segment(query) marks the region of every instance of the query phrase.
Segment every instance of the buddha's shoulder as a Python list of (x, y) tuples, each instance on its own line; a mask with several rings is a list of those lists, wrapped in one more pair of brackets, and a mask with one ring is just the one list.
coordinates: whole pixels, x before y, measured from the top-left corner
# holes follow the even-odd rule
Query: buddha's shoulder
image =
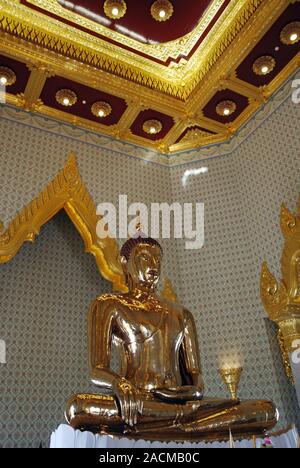
[(93, 301), (92, 305), (94, 305), (94, 306), (98, 304), (110, 302), (111, 303), (119, 303), (123, 301), (124, 301), (124, 295), (121, 293), (107, 293), (100, 295)]
[(193, 318), (193, 314), (183, 305), (178, 302), (173, 302), (163, 297), (160, 297), (161, 302), (167, 306), (169, 310), (170, 310), (175, 314), (182, 317), (182, 318), (186, 320), (191, 319)]

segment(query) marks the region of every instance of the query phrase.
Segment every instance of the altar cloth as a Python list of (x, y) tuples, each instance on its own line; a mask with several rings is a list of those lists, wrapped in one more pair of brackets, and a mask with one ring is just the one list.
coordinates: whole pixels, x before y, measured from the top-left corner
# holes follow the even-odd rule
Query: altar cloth
[[(132, 440), (124, 437), (120, 438), (106, 435), (94, 435), (92, 432), (75, 430), (70, 426), (62, 424), (52, 433), (50, 443), (50, 448), (85, 448), (108, 449), (128, 448), (165, 449), (181, 448), (185, 449), (226, 448), (230, 448), (230, 442), (219, 442), (207, 443), (203, 442), (195, 443), (183, 442), (185, 443), (168, 442), (153, 442), (142, 440)], [(277, 436), (270, 437), (274, 448), (298, 448), (299, 437), (296, 429), (291, 429)], [(236, 449), (246, 449), (253, 448), (253, 444), (252, 440), (234, 441)], [(263, 439), (257, 439), (257, 448), (260, 448), (263, 442)]]

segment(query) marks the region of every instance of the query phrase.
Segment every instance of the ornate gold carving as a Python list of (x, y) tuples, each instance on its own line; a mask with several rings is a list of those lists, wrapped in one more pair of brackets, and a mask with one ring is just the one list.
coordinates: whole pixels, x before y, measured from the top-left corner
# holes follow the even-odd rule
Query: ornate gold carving
[(281, 32), (280, 38), (282, 43), (286, 45), (292, 45), (296, 43), (300, 40), (300, 23), (299, 21), (295, 21), (285, 26)]
[(204, 138), (207, 138), (212, 136), (210, 133), (203, 130), (199, 128), (191, 128), (193, 129), (189, 129), (181, 140), (180, 139), (181, 143), (190, 142), (188, 143), (193, 142), (194, 144), (200, 140)]
[(218, 115), (225, 117), (232, 115), (236, 110), (237, 108), (236, 103), (230, 100), (226, 100), (226, 101), (220, 101), (216, 107), (216, 111)]
[(276, 321), (280, 315), (282, 310), (285, 306), (287, 302), (287, 297), (288, 297), (285, 285), (281, 281), (280, 285), (278, 282), (268, 269), (266, 262), (264, 262), (262, 267), (261, 278), (261, 296), (264, 307), (268, 311), (269, 317), (272, 321)]
[(159, 120), (153, 119), (152, 119), (144, 122), (143, 126), (143, 130), (145, 133), (154, 135), (160, 133), (162, 129), (162, 124)]
[(238, 368), (233, 368), (227, 369), (229, 368), (220, 369), (219, 372), (230, 393), (232, 400), (236, 400), (237, 398), (237, 394), (241, 376), (243, 370), (242, 366)]
[(123, 0), (106, 0), (104, 3), (104, 11), (107, 17), (111, 18), (112, 19), (118, 19), (122, 18), (126, 14), (127, 8), (126, 2)]
[(112, 109), (109, 103), (103, 101), (99, 101), (94, 103), (91, 108), (92, 113), (97, 117), (102, 118), (106, 117), (111, 114), (112, 110)]
[[(280, 332), (279, 338), (283, 340), (286, 353), (291, 353), (293, 350), (293, 342), (300, 338), (300, 218), (299, 213), (294, 217), (286, 207), (282, 204), (281, 213), (281, 228), (285, 238), (285, 242), (281, 261), (282, 281), (279, 283), (268, 269), (266, 263), (263, 263), (261, 277), (261, 296), (263, 304), (271, 320), (279, 326)], [(283, 361), (286, 362), (286, 356), (283, 352)], [(283, 351), (282, 342), (281, 349)]]
[(277, 337), (281, 352), (284, 368), (287, 376), (291, 383), (294, 385), (294, 379), (292, 370), (290, 362), (288, 350), (287, 350), (283, 334), (280, 328), (278, 330), (278, 335)]
[(267, 75), (273, 71), (276, 65), (276, 63), (275, 59), (271, 56), (262, 56), (255, 60), (253, 64), (253, 70), (256, 75), (262, 76)]
[(0, 236), (0, 264), (10, 261), (17, 253), (25, 241), (33, 242), (39, 233), (42, 226), (46, 223), (60, 210), (64, 209), (79, 232), (85, 243), (85, 251), (94, 255), (100, 272), (104, 278), (112, 282), (115, 289), (126, 291), (122, 269), (119, 259), (119, 249), (116, 240), (109, 238), (101, 240), (96, 236), (96, 225), (99, 219), (96, 214), (96, 208), (92, 199), (81, 179), (74, 154), (71, 154), (65, 167), (45, 189), (30, 204), (23, 208)]
[(1, 66), (0, 67), (0, 84), (3, 86), (9, 86), (13, 85), (16, 81), (16, 75), (14, 72), (14, 71), (7, 67)]
[(162, 22), (166, 21), (172, 17), (174, 10), (172, 3), (168, 0), (155, 0), (151, 7), (151, 14), (153, 18), (157, 21)]
[[(180, 59), (180, 68), (176, 62), (177, 58), (188, 55), (214, 15), (222, 5), (224, 0), (214, 1), (198, 28), (192, 34), (171, 43), (154, 45), (138, 43), (107, 28), (67, 10), (51, 0), (29, 0), (32, 4), (53, 12), (107, 37), (129, 46), (146, 55), (142, 57), (118, 47), (106, 41), (95, 38), (75, 28), (62, 28), (57, 21), (53, 21), (21, 4), (16, 0), (0, 0), (0, 29), (5, 32), (1, 39), (1, 49), (8, 55), (36, 66), (50, 67), (53, 73), (128, 100), (142, 101), (145, 106), (176, 118), (176, 123), (166, 137), (158, 142), (134, 135), (129, 130), (138, 112), (138, 107), (126, 111), (117, 125), (111, 126), (74, 116), (60, 110), (50, 108), (35, 100), (29, 104), (27, 97), (20, 99), (7, 93), (7, 101), (61, 120), (126, 140), (165, 153), (192, 149), (195, 145), (200, 146), (224, 141), (251, 117), (261, 104), (275, 92), (300, 65), (300, 53), (269, 84), (260, 90), (234, 77), (228, 80), (223, 77), (231, 76), (233, 71), (245, 57), (287, 6), (289, 1), (270, 0), (266, 2), (259, 0), (244, 0), (230, 3), (226, 10), (226, 21), (219, 21), (196, 52), (187, 60)], [(252, 99), (250, 105), (229, 127), (212, 120), (200, 117), (186, 124), (186, 113), (194, 115), (202, 109), (214, 94), (220, 80), (230, 88)], [(217, 133), (195, 141), (175, 143), (185, 129), (195, 124)], [(154, 62), (151, 57), (166, 61), (170, 55), (174, 65), (167, 66)], [(239, 47), (235, 47), (235, 40), (239, 40)], [(13, 35), (19, 31), (19, 38)]]
[(63, 106), (68, 107), (70, 107), (74, 105), (77, 101), (77, 96), (75, 92), (71, 90), (67, 89), (62, 89), (58, 91), (55, 96), (57, 102)]

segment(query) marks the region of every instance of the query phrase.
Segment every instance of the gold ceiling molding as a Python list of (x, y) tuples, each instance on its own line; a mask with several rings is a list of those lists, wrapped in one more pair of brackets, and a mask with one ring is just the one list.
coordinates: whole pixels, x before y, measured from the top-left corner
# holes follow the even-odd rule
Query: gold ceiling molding
[[(300, 198), (299, 202), (298, 213), (294, 216), (283, 204), (281, 210), (281, 229), (285, 239), (284, 247), (281, 260), (281, 267), (282, 279), (279, 283), (274, 276), (269, 270), (265, 261), (262, 267), (260, 287), (262, 301), (271, 321), (275, 322), (279, 327), (281, 339), (281, 348), (284, 344), (287, 353), (293, 352), (293, 341), (300, 339)], [(285, 362), (286, 357), (283, 356)]]
[(113, 284), (114, 289), (126, 292), (122, 269), (119, 259), (119, 248), (115, 239), (109, 238), (101, 240), (96, 235), (96, 224), (100, 218), (96, 214), (96, 207), (80, 176), (74, 154), (71, 153), (65, 166), (48, 186), (34, 200), (21, 210), (9, 225), (7, 230), (0, 232), (0, 264), (12, 260), (26, 241), (33, 242), (43, 226), (63, 208), (66, 212), (84, 241), (86, 252), (91, 254), (95, 257), (97, 265), (102, 276)]
[[(169, 56), (176, 57), (186, 57), (195, 45), (207, 26), (200, 28), (201, 23), (188, 37), (193, 37), (188, 49), (184, 50), (179, 45), (187, 40), (183, 38), (165, 44), (145, 45), (136, 41), (132, 44), (133, 52), (127, 50), (102, 39), (97, 38), (70, 26), (66, 28), (64, 24), (32, 10), (14, 0), (15, 5), (12, 9), (12, 0), (0, 0), (0, 29), (10, 34), (18, 34), (20, 38), (52, 51), (135, 82), (185, 101), (222, 54), (234, 40), (263, 2), (263, 0), (234, 0), (226, 9), (226, 18), (221, 17), (190, 59), (186, 61), (167, 67), (152, 60), (149, 50), (159, 50), (162, 54), (168, 51), (168, 55), (164, 57), (157, 55), (152, 57), (161, 60), (166, 60)], [(75, 15), (52, 0), (31, 0), (31, 3), (71, 20), (68, 14)], [(80, 25), (91, 28), (95, 31), (96, 24), (78, 15), (71, 19)], [(224, 0), (215, 0), (208, 13), (211, 20), (222, 5)], [(114, 40), (115, 32), (99, 24), (103, 35)], [(130, 38), (120, 34), (120, 43), (131, 46)], [(268, 21), (272, 17), (273, 10), (268, 10)], [(134, 50), (138, 51), (151, 58), (138, 55)], [(87, 25), (86, 21), (92, 24)]]
[[(73, 28), (66, 28), (51, 20), (50, 25), (46, 17), (26, 9), (15, 0), (16, 8), (11, 8), (11, 1), (0, 0), (0, 53), (27, 63), (32, 71), (24, 94), (17, 96), (7, 94), (7, 102), (78, 126), (166, 154), (184, 151), (228, 140), (290, 76), (300, 66), (300, 53), (266, 86), (258, 88), (237, 78), (235, 70), (289, 4), (296, 0), (267, 0), (243, 0), (233, 1), (226, 10), (226, 16), (221, 23), (216, 24), (195, 53), (180, 69), (170, 72), (170, 67), (166, 67), (132, 53), (127, 57), (123, 49), (114, 55), (110, 45), (105, 41), (105, 53), (100, 53), (96, 39)], [(127, 100), (128, 107), (118, 123), (110, 126), (74, 115), (44, 105), (39, 98), (47, 77), (57, 75)], [(229, 89), (249, 98), (249, 105), (231, 124), (223, 124), (204, 116), (202, 110), (218, 90)], [(130, 130), (134, 121), (143, 109), (150, 109), (171, 116), (174, 120), (174, 126), (165, 137), (156, 141), (135, 135)], [(194, 126), (199, 126), (215, 135), (202, 135), (199, 140), (181, 141), (177, 142), (186, 129)], [(47, 31), (48, 26), (59, 28), (58, 36)], [(31, 0), (40, 4), (46, 3), (50, 0)], [(103, 60), (108, 66), (102, 66), (99, 61)], [(61, 7), (55, 0), (50, 1), (53, 2)], [(73, 60), (68, 60), (65, 55)]]

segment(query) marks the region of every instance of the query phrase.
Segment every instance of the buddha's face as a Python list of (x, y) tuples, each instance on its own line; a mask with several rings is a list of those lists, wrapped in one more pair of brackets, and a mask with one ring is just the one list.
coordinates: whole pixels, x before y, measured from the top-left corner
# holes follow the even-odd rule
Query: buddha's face
[(160, 248), (156, 245), (138, 244), (133, 250), (127, 263), (126, 264), (126, 269), (134, 284), (138, 284), (152, 288), (156, 286), (158, 282), (160, 277), (161, 269), (162, 253)]

